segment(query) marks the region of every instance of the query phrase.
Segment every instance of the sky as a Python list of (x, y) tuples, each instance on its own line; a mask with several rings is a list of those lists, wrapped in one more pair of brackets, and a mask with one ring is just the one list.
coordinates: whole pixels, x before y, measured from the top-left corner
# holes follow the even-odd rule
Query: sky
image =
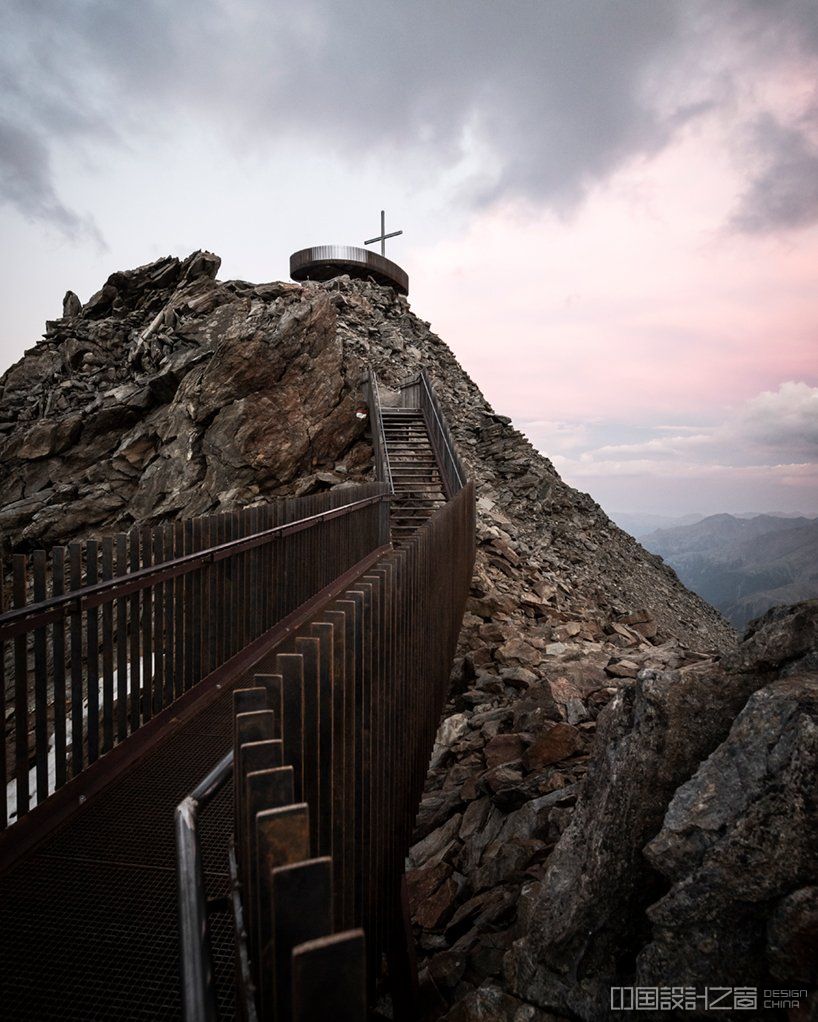
[(509, 415), (570, 483), (588, 492), (607, 509), (669, 514), (763, 511), (818, 513), (818, 4), (811, 0), (176, 0), (5, 0), (0, 53), (0, 369), (35, 343), (70, 287), (86, 301), (113, 271), (204, 247), (222, 256), (221, 279), (287, 280), (289, 253), (311, 244), (359, 244), (378, 233), (380, 208), (387, 210), (387, 230), (404, 229), (386, 251), (409, 272), (411, 306), (448, 343), (499, 413)]

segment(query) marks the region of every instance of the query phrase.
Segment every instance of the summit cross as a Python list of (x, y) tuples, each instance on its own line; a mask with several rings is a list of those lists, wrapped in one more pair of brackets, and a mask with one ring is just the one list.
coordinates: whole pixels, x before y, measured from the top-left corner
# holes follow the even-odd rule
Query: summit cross
[(381, 255), (385, 257), (385, 242), (388, 238), (392, 238), (403, 234), (402, 229), (388, 234), (385, 231), (385, 211), (381, 210), (381, 231), (380, 235), (368, 240), (364, 241), (364, 245), (369, 245), (380, 241), (381, 245)]

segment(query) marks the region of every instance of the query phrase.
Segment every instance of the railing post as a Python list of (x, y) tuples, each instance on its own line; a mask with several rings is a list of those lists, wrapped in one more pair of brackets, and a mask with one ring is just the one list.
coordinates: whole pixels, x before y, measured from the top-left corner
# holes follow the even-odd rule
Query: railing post
[[(27, 637), (25, 633), (14, 638), (15, 708), (15, 763), (17, 816), (18, 820), (28, 811), (30, 799), (28, 753), (28, 666)], [(27, 557), (19, 554), (13, 557), (13, 602), (15, 609), (26, 605), (27, 572)]]
[[(66, 781), (66, 688), (65, 621), (61, 615), (54, 623), (52, 629), (54, 725), (55, 775), (55, 787), (59, 789)], [(61, 597), (65, 590), (65, 548), (56, 546), (52, 552), (52, 596)], [(2, 645), (0, 645), (0, 656), (2, 656)]]
[[(48, 775), (48, 752), (47, 709), (48, 703), (46, 657), (46, 627), (35, 629), (34, 637), (35, 755), (36, 796), (39, 805), (48, 797), (49, 780)], [(46, 550), (36, 550), (32, 556), (33, 578), (33, 602), (38, 603), (46, 598)]]

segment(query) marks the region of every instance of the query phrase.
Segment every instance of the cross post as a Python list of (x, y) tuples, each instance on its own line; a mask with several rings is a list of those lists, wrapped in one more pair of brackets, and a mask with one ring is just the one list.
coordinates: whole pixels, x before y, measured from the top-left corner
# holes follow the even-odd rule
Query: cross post
[(385, 257), (385, 242), (388, 238), (392, 238), (400, 235), (404, 232), (400, 230), (387, 234), (385, 230), (385, 211), (381, 209), (381, 231), (380, 235), (371, 239), (365, 241), (363, 245), (368, 245), (380, 241), (381, 245), (381, 255)]

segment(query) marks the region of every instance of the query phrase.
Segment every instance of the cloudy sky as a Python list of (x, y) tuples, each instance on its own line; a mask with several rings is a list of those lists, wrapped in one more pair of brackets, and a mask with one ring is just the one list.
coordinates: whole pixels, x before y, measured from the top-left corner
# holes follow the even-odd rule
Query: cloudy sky
[(813, 0), (244, 0), (4, 0), (0, 61), (0, 355), (4, 368), (34, 343), (69, 287), (86, 301), (111, 271), (206, 247), (223, 257), (221, 275), (259, 281), (286, 278), (289, 252), (312, 243), (359, 243), (377, 232), (379, 209), (386, 207), (388, 227), (405, 231), (388, 252), (410, 272), (412, 308), (446, 340), (498, 410), (511, 416), (570, 482), (591, 493), (607, 509), (667, 513), (760, 510), (818, 511), (818, 7)]

